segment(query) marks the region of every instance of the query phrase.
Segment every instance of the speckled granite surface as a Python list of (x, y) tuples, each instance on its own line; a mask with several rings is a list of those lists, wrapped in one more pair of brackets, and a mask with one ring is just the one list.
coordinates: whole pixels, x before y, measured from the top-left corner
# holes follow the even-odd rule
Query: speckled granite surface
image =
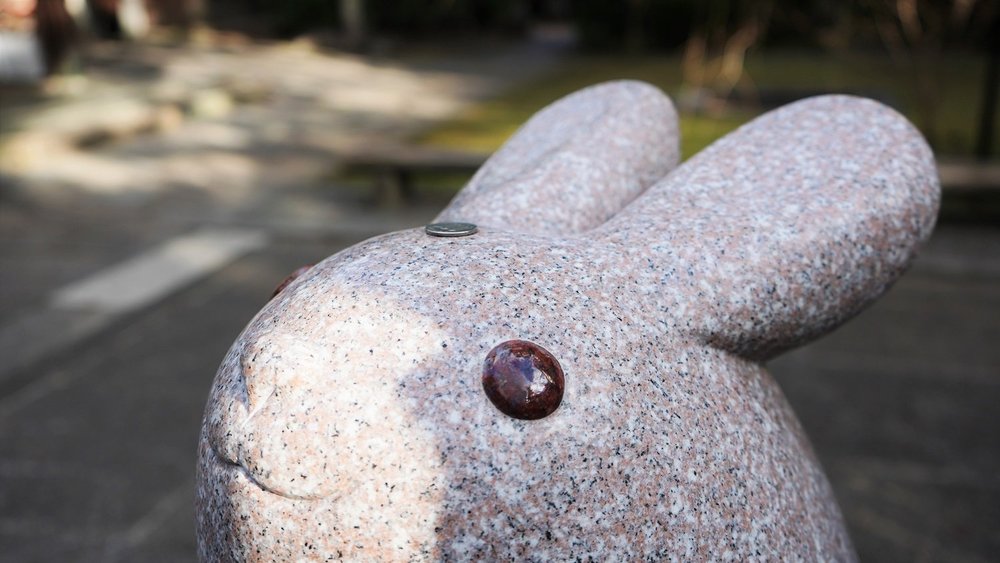
[[(286, 287), (253, 319), (223, 361), (210, 396), (199, 449), (197, 509), (200, 556), (203, 560), (589, 560), (854, 559), (853, 552), (831, 490), (792, 411), (760, 362), (835, 327), (877, 297), (900, 274), (933, 226), (939, 192), (932, 154), (917, 131), (898, 114), (872, 101), (842, 96), (809, 99), (772, 112), (747, 125), (671, 172), (677, 158), (676, 118), (668, 99), (648, 85), (615, 82), (584, 90), (543, 111), (488, 163), (439, 218), (479, 223), (477, 235), (436, 239), (417, 229), (377, 237), (324, 260)], [(481, 380), (485, 358), (496, 345), (519, 339), (545, 348), (560, 364), (566, 388), (556, 411), (537, 421), (505, 416), (487, 397)]]

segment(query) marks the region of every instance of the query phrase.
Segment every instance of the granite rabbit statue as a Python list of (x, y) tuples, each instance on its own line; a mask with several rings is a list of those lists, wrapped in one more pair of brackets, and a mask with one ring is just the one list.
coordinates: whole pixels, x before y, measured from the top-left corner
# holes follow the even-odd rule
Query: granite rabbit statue
[(249, 324), (224, 359), (210, 394), (199, 445), (197, 523), (201, 560), (546, 560), (759, 559), (852, 560), (855, 556), (835, 499), (800, 425), (762, 362), (836, 327), (875, 299), (901, 274), (934, 224), (940, 192), (932, 153), (918, 132), (898, 113), (873, 101), (841, 95), (812, 98), (772, 111), (732, 133), (678, 167), (677, 117), (669, 100), (651, 85), (615, 81), (582, 90), (541, 111), (486, 163), (437, 220), (476, 223), (477, 233), (459, 237), (436, 237), (416, 228), (370, 239), (320, 262), (283, 289)]

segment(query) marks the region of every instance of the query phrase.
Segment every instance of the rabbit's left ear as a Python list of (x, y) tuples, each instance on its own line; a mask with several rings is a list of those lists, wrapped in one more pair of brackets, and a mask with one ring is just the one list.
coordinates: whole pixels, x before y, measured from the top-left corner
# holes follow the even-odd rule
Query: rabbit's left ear
[(753, 359), (764, 359), (834, 328), (879, 296), (904, 271), (919, 244), (930, 235), (937, 213), (940, 190), (933, 155), (918, 131), (898, 113), (874, 101), (846, 96), (826, 96), (800, 101), (765, 115), (737, 130), (676, 169), (593, 234), (631, 256), (631, 267), (651, 304), (673, 321), (672, 326), (710, 344)]
[(634, 81), (615, 81), (589, 87), (558, 100), (532, 117), (489, 159), (435, 221), (465, 221), (512, 231), (548, 236), (581, 233), (603, 223), (676, 166), (680, 154), (676, 112), (667, 96), (651, 85)]

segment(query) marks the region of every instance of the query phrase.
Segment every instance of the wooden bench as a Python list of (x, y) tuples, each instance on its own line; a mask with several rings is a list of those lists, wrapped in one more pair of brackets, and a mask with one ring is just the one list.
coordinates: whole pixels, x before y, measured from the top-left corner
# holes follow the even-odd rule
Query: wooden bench
[[(484, 153), (453, 150), (413, 145), (390, 144), (373, 146), (343, 155), (340, 161), (344, 171), (370, 173), (376, 176), (376, 201), (382, 206), (395, 207), (415, 200), (414, 175), (420, 173), (455, 173), (471, 175), (485, 162), (489, 155)], [(1000, 163), (945, 160), (938, 164), (941, 183), (951, 195), (971, 193), (1000, 193)]]
[(990, 161), (984, 162), (971, 160), (941, 159), (938, 163), (938, 169), (941, 185), (949, 192), (957, 192), (988, 191), (996, 192), (1000, 191), (1000, 163)]
[(343, 155), (340, 162), (345, 172), (367, 172), (376, 175), (376, 197), (379, 204), (388, 207), (396, 207), (415, 199), (414, 184), (414, 175), (420, 172), (473, 174), (488, 158), (489, 154), (410, 145), (379, 145)]

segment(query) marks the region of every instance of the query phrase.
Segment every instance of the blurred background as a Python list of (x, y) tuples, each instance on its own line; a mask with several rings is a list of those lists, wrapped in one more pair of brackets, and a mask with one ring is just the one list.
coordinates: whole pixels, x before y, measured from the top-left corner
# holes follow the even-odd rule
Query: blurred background
[(0, 561), (182, 561), (194, 559), (193, 472), (197, 431), (211, 379), (228, 346), (285, 275), (375, 234), (425, 224), (522, 121), (551, 101), (586, 85), (617, 78), (645, 79), (671, 94), (681, 114), (684, 158), (764, 111), (806, 96), (835, 91), (872, 97), (901, 111), (918, 126), (936, 151), (945, 196), (937, 230), (911, 270), (881, 301), (830, 336), (775, 360), (770, 366), (806, 427), (837, 494), (861, 558), (876, 561), (990, 561), (1000, 553), (1000, 177), (997, 102), (1000, 67), (1000, 5), (988, 0), (747, 1), (687, 0), (246, 0), (0, 0)]

